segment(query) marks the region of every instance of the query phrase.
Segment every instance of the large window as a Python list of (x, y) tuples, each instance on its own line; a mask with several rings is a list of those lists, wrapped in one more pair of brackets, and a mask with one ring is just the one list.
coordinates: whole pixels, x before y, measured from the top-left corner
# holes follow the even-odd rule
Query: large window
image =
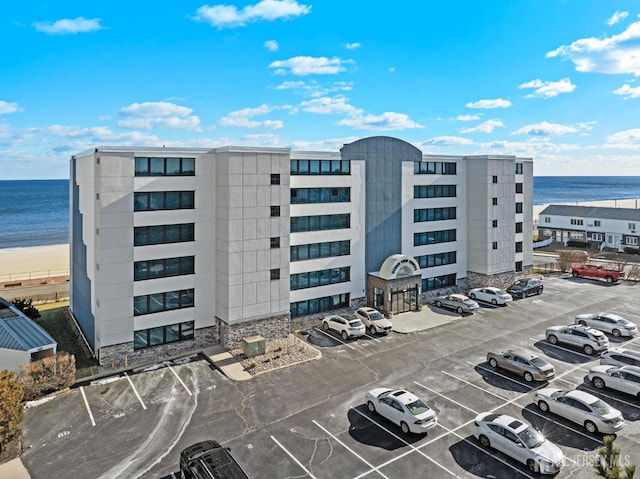
[(177, 209), (191, 209), (195, 208), (194, 201), (195, 191), (172, 191), (168, 192), (138, 192), (134, 193), (134, 211), (176, 210)]
[(194, 241), (194, 223), (188, 223), (186, 224), (165, 225), (134, 227), (134, 246), (139, 246), (159, 244)]
[(518, 194), (523, 193), (523, 183), (515, 183), (515, 193)]
[(342, 267), (294, 274), (290, 275), (290, 290), (296, 290), (346, 282), (350, 281), (350, 267)]
[(638, 244), (638, 237), (630, 236), (626, 236), (625, 240), (625, 244), (633, 246), (637, 246)]
[(290, 175), (350, 175), (350, 162), (347, 160), (291, 160)]
[(573, 225), (582, 226), (584, 225), (584, 221), (583, 219), (571, 218), (570, 220), (570, 224)]
[(456, 282), (456, 274), (454, 273), (452, 274), (444, 275), (428, 278), (422, 278), (422, 292), (430, 291), (445, 287), (455, 286)]
[(134, 316), (157, 313), (159, 312), (192, 307), (194, 306), (194, 289), (181, 290), (165, 292), (139, 296), (134, 297)]
[(414, 174), (433, 174), (452, 175), (456, 175), (456, 163), (448, 162), (421, 162), (414, 162)]
[(326, 187), (320, 188), (295, 188), (291, 189), (291, 204), (329, 203), (340, 202), (350, 202), (350, 187), (336, 187), (334, 188)]
[(291, 233), (325, 230), (341, 229), (350, 228), (350, 214), (337, 214), (335, 215), (321, 215), (313, 216), (291, 217)]
[(342, 241), (338, 241), (297, 245), (290, 247), (290, 261), (293, 262), (319, 258), (343, 256), (350, 254), (350, 240), (344, 240)]
[(434, 208), (414, 209), (414, 222), (424, 222), (446, 220), (456, 219), (456, 207), (445, 207), (441, 208)]
[(452, 264), (456, 263), (456, 251), (452, 251), (450, 252), (438, 253), (434, 254), (418, 256), (415, 257), (421, 268), (427, 268), (444, 265)]
[(185, 340), (194, 339), (194, 320), (186, 322), (134, 331), (134, 349), (140, 349)]
[(518, 213), (523, 213), (523, 203), (521, 202), (516, 202), (515, 205), (515, 212)]
[(179, 257), (141, 261), (134, 262), (134, 281), (138, 281), (157, 278), (194, 274), (194, 270), (195, 256), (187, 256), (183, 257)]
[(414, 188), (414, 198), (418, 199), (423, 198), (453, 197), (456, 197), (456, 185), (415, 185)]
[(523, 223), (521, 222), (516, 222), (515, 225), (515, 233), (522, 233), (523, 231)]
[(195, 158), (181, 158), (135, 157), (135, 176), (195, 176)]
[(521, 163), (516, 163), (515, 166), (515, 174), (523, 174), (523, 164)]
[(432, 231), (428, 232), (414, 233), (414, 246), (418, 246), (456, 241), (456, 232), (455, 228), (450, 230)]
[(523, 250), (523, 242), (516, 242), (515, 245), (515, 252), (518, 253), (522, 252)]
[(298, 317), (338, 309), (345, 308), (350, 306), (350, 294), (347, 293), (324, 297), (311, 299), (290, 304), (291, 317)]

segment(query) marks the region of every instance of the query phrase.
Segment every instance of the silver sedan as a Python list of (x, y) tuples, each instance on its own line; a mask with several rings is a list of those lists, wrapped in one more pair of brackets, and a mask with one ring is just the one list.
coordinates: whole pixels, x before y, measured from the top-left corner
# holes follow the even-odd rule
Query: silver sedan
[(580, 314), (575, 317), (575, 323), (586, 326), (611, 334), (615, 337), (625, 336), (626, 337), (635, 335), (638, 331), (636, 324), (620, 316), (610, 313), (601, 313), (597, 314)]
[(491, 367), (504, 369), (523, 376), (526, 382), (537, 381), (547, 381), (551, 379), (555, 376), (555, 368), (542, 357), (530, 351), (521, 349), (515, 350), (508, 350), (501, 352), (489, 352), (487, 355), (487, 361)]
[(473, 300), (479, 300), (496, 305), (504, 305), (514, 301), (511, 295), (505, 291), (495, 287), (485, 287), (483, 288), (474, 288), (469, 291), (468, 296)]

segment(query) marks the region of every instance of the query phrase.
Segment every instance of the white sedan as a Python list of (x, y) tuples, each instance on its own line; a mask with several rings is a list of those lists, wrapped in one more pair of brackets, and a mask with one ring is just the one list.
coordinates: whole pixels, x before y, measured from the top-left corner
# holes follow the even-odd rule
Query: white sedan
[(326, 317), (322, 321), (322, 326), (325, 331), (333, 330), (340, 334), (345, 341), (350, 338), (361, 336), (365, 335), (365, 325), (357, 318), (347, 319), (338, 315), (331, 315)]
[(600, 313), (598, 314), (580, 314), (575, 317), (575, 323), (591, 327), (598, 330), (611, 334), (615, 337), (628, 336), (634, 336), (638, 331), (636, 324), (620, 316), (610, 313)]
[(407, 434), (410, 432), (420, 434), (426, 433), (430, 429), (437, 425), (437, 417), (435, 411), (419, 398), (409, 391), (399, 389), (377, 388), (369, 391), (366, 395), (367, 406), (370, 412), (376, 412), (390, 421), (400, 426), (403, 433)]
[(494, 287), (487, 287), (483, 288), (476, 288), (469, 290), (468, 297), (474, 300), (479, 300), (490, 303), (494, 305), (505, 305), (513, 301), (512, 296), (504, 290)]
[(553, 474), (558, 473), (563, 464), (564, 456), (559, 447), (549, 441), (530, 425), (523, 421), (507, 415), (487, 412), (478, 415), (475, 420), (474, 436), (484, 446), (496, 449), (526, 465), (531, 472), (538, 472), (542, 474)]

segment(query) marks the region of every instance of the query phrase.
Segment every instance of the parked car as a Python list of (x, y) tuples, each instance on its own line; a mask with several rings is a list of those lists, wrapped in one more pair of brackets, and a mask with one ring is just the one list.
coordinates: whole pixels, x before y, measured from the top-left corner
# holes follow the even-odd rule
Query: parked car
[(568, 345), (582, 349), (585, 354), (591, 355), (597, 352), (599, 353), (606, 352), (609, 348), (609, 340), (601, 331), (588, 327), (576, 324), (565, 326), (555, 326), (547, 328), (545, 335), (550, 344), (556, 345), (560, 343)]
[(597, 314), (580, 314), (575, 317), (575, 323), (590, 327), (611, 334), (615, 337), (628, 336), (632, 336), (636, 334), (638, 330), (637, 325), (630, 321), (622, 317), (615, 314), (605, 312)]
[(223, 477), (242, 479), (249, 479), (249, 476), (232, 455), (229, 448), (221, 446), (217, 441), (207, 440), (195, 444), (183, 450), (180, 455), (180, 470), (182, 479), (205, 479)]
[(631, 349), (623, 348), (611, 348), (608, 352), (602, 355), (600, 359), (600, 364), (606, 365), (621, 366), (629, 365), (634, 366), (640, 366), (640, 352)]
[(384, 317), (384, 315), (375, 309), (370, 307), (363, 307), (356, 310), (355, 314), (358, 319), (360, 319), (372, 336), (377, 333), (388, 334), (392, 327), (392, 324), (390, 320)]
[(635, 396), (640, 400), (640, 367), (636, 366), (624, 366), (620, 367), (605, 365), (591, 367), (588, 377), (594, 386), (599, 389), (606, 388), (614, 389)]
[(527, 296), (538, 294), (538, 295), (542, 294), (544, 288), (542, 280), (538, 278), (522, 278), (507, 288), (507, 292), (511, 294), (515, 299), (515, 297), (524, 298)]
[(364, 324), (358, 318), (347, 319), (338, 315), (330, 315), (322, 319), (322, 326), (325, 331), (333, 330), (339, 333), (344, 340), (361, 336), (365, 334), (366, 332)]
[(608, 283), (618, 282), (620, 279), (624, 279), (624, 272), (608, 269), (605, 266), (596, 264), (585, 264), (580, 266), (573, 266), (571, 269), (572, 276), (575, 278), (585, 277), (583, 278), (599, 279), (604, 280)]
[(468, 294), (469, 298), (473, 300), (479, 300), (484, 301), (490, 303), (494, 305), (505, 305), (513, 300), (512, 296), (504, 290), (494, 287), (486, 287), (484, 288), (475, 288), (470, 290)]
[(402, 430), (402, 432), (406, 434), (410, 432), (420, 434), (426, 433), (430, 429), (437, 425), (437, 419), (436, 412), (432, 409), (423, 401), (413, 393), (402, 389), (377, 388), (369, 391), (366, 395), (367, 406), (370, 412), (376, 412), (390, 421), (400, 426)]
[(539, 381), (547, 381), (551, 379), (555, 376), (555, 367), (539, 355), (524, 349), (518, 349), (516, 350), (508, 350), (501, 352), (489, 352), (487, 355), (487, 360), (490, 366), (494, 368), (501, 368), (523, 376), (526, 382)]
[(544, 388), (536, 391), (534, 401), (540, 410), (544, 412), (550, 412), (581, 425), (590, 433), (597, 433), (612, 434), (622, 429), (625, 423), (621, 412), (595, 396), (580, 390), (568, 391), (556, 388)]
[(438, 307), (442, 307), (454, 310), (459, 314), (466, 313), (472, 313), (479, 308), (478, 303), (461, 294), (452, 294), (436, 297), (433, 303)]
[(545, 474), (556, 474), (562, 467), (565, 458), (559, 447), (552, 443), (530, 425), (519, 419), (503, 414), (486, 412), (480, 414), (475, 418), (473, 435), (484, 447), (491, 447), (500, 451), (518, 461), (526, 465), (531, 472)]

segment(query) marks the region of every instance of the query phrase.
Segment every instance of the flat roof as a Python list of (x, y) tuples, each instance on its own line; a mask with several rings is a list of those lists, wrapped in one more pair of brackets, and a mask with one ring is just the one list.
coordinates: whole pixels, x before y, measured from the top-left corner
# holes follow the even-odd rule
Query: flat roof
[(46, 349), (55, 348), (57, 343), (42, 327), (22, 313), (4, 299), (0, 297), (0, 348), (22, 351), (33, 352)]

